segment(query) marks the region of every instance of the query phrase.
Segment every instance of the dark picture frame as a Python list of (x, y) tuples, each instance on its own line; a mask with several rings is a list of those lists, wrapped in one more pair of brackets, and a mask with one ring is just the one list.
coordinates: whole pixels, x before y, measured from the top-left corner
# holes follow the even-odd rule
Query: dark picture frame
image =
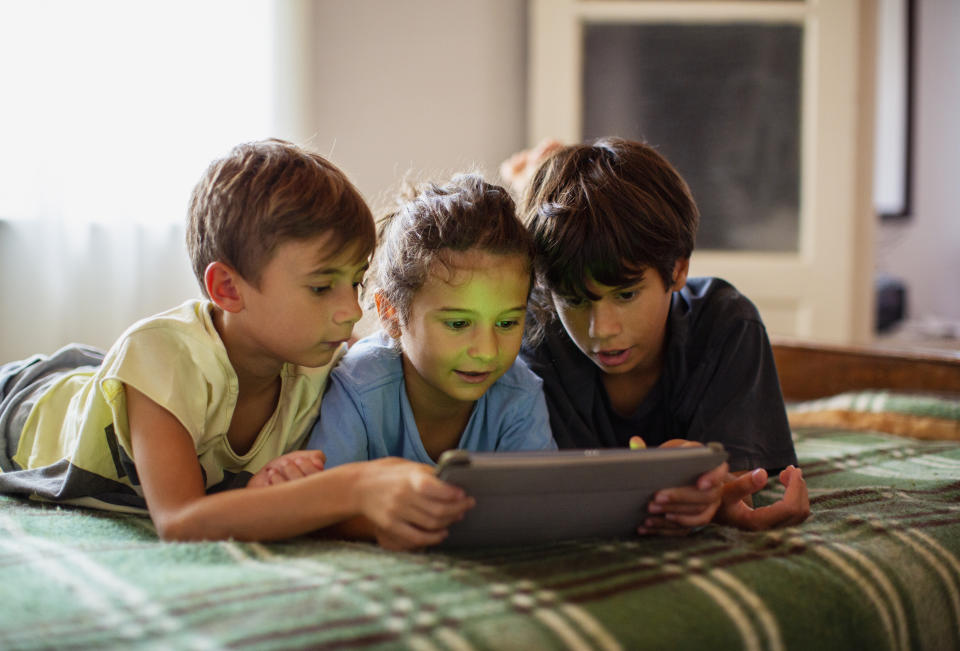
[(912, 213), (913, 147), (914, 112), (916, 1), (912, 0), (878, 0), (876, 106), (874, 197), (875, 210), (882, 221), (908, 219)]

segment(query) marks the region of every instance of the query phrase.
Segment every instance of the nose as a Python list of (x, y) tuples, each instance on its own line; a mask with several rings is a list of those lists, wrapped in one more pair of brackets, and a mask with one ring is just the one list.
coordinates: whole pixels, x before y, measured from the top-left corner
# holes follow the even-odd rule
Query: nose
[(358, 290), (351, 285), (345, 285), (341, 293), (333, 315), (333, 321), (338, 325), (349, 325), (352, 327), (362, 316), (362, 310), (359, 304), (358, 297)]
[(600, 300), (591, 303), (590, 312), (589, 336), (594, 339), (605, 339), (620, 333), (621, 325), (615, 307), (611, 305), (605, 300)]
[(499, 340), (493, 328), (476, 328), (468, 350), (469, 356), (475, 359), (486, 362), (494, 360), (497, 356), (499, 352)]

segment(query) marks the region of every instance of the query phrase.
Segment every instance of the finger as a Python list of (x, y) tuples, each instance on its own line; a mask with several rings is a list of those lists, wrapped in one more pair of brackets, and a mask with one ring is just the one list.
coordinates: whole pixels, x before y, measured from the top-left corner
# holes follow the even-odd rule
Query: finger
[(771, 505), (744, 512), (736, 525), (756, 530), (761, 530), (798, 524), (806, 520), (810, 513), (807, 489), (801, 473), (793, 473), (791, 477), (783, 498)]
[(448, 531), (445, 529), (434, 531), (428, 531), (424, 530), (405, 522), (396, 522), (386, 531), (390, 538), (405, 549), (412, 549), (435, 545), (443, 541), (448, 535)]
[(723, 486), (724, 501), (728, 503), (740, 501), (762, 489), (766, 484), (768, 477), (766, 470), (762, 468), (758, 468), (750, 472), (742, 475), (731, 481), (726, 482)]
[(703, 492), (722, 485), (729, 472), (729, 465), (725, 462), (715, 468), (700, 476), (696, 483), (697, 488)]
[(313, 454), (310, 456), (310, 460), (313, 464), (318, 470), (324, 470), (327, 459), (325, 453), (321, 450), (315, 450)]
[(665, 448), (680, 447), (702, 447), (702, 444), (697, 442), (684, 439), (675, 438), (666, 441), (657, 447)]
[(425, 530), (433, 531), (446, 528), (452, 524), (463, 519), (467, 511), (475, 505), (473, 498), (466, 498), (457, 502), (418, 501), (410, 502), (407, 509), (403, 510), (402, 517), (406, 520)]
[(419, 474), (413, 478), (413, 487), (416, 493), (423, 496), (431, 499), (451, 502), (455, 502), (464, 499), (466, 495), (465, 491), (461, 488), (447, 482), (442, 481), (434, 476), (430, 470)]
[(299, 466), (296, 458), (292, 459), (284, 459), (281, 463), (278, 472), (282, 473), (287, 480), (293, 480), (303, 478), (305, 475)]
[(308, 476), (322, 470), (322, 465), (318, 468), (313, 457), (297, 457), (292, 460), (303, 476)]
[(695, 486), (684, 486), (664, 489), (657, 492), (650, 506), (658, 505), (665, 511), (672, 510), (673, 507), (690, 504), (700, 505), (716, 501), (717, 503), (721, 499), (723, 488), (719, 481), (709, 489), (701, 489)]

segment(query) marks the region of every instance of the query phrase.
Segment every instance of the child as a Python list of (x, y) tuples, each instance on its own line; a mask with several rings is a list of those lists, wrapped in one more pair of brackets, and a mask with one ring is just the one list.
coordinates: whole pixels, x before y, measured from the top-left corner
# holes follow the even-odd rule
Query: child
[(241, 485), (270, 459), (301, 446), (316, 416), (327, 376), (361, 314), (356, 295), (374, 246), (375, 226), (363, 198), (338, 169), (319, 156), (279, 140), (238, 145), (227, 157), (213, 162), (192, 193), (187, 242), (195, 273), (207, 299), (191, 301), (131, 326), (105, 355), (77, 347), (0, 368), (0, 424), (7, 454), (0, 458), (0, 492), (34, 495), (50, 500), (133, 510), (147, 508), (162, 538), (173, 540), (224, 539), (257, 540), (289, 537), (363, 516), (373, 523), (392, 546), (407, 547), (436, 543), (473, 502), (458, 489), (435, 479), (427, 467), (398, 460), (352, 465), (314, 475), (300, 482), (245, 491), (222, 490)]
[[(324, 451), (328, 468), (352, 461), (398, 456), (432, 465), (446, 449), (486, 451), (555, 449), (540, 380), (517, 357), (521, 344), (532, 274), (532, 239), (515, 214), (514, 202), (504, 189), (490, 184), (477, 175), (460, 175), (444, 186), (428, 185), (383, 222), (376, 260), (376, 307), (384, 330), (356, 343), (333, 371), (320, 416), (307, 445)], [(270, 466), (267, 471), (271, 483), (288, 479), (282, 468)]]
[[(698, 221), (698, 211), (687, 186), (671, 164), (647, 145), (609, 137), (588, 145), (538, 147), (547, 154), (533, 175), (525, 194), (523, 217), (535, 239), (537, 279), (534, 301), (544, 309), (531, 344), (520, 355), (543, 380), (553, 431), (560, 447), (629, 446), (639, 434), (649, 445), (677, 444), (676, 439), (723, 442), (733, 471), (760, 468), (724, 485), (717, 519), (751, 529), (802, 522), (809, 513), (807, 493), (796, 459), (768, 338), (756, 308), (729, 284), (717, 278), (686, 278)], [(703, 502), (689, 487), (660, 491), (650, 510), (658, 515), (646, 521), (647, 530), (673, 534), (704, 523), (710, 511), (693, 505)], [(784, 469), (779, 478), (788, 487), (782, 501), (753, 511), (744, 500), (766, 484), (765, 469)], [(501, 169), (514, 174), (520, 160), (516, 157)]]

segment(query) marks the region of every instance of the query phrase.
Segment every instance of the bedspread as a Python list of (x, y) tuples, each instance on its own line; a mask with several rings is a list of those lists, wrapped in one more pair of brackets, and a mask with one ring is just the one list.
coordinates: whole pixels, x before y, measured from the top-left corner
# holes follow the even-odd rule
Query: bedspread
[[(877, 433), (817, 428), (795, 428), (796, 446), (811, 493), (813, 517), (800, 526), (765, 532), (745, 532), (714, 525), (688, 537), (572, 541), (529, 547), (391, 553), (370, 544), (304, 537), (281, 543), (161, 543), (147, 518), (41, 504), (0, 496), (0, 648), (293, 648), (532, 649), (960, 649), (960, 442), (918, 440)], [(758, 500), (769, 503), (781, 490), (773, 480)]]

